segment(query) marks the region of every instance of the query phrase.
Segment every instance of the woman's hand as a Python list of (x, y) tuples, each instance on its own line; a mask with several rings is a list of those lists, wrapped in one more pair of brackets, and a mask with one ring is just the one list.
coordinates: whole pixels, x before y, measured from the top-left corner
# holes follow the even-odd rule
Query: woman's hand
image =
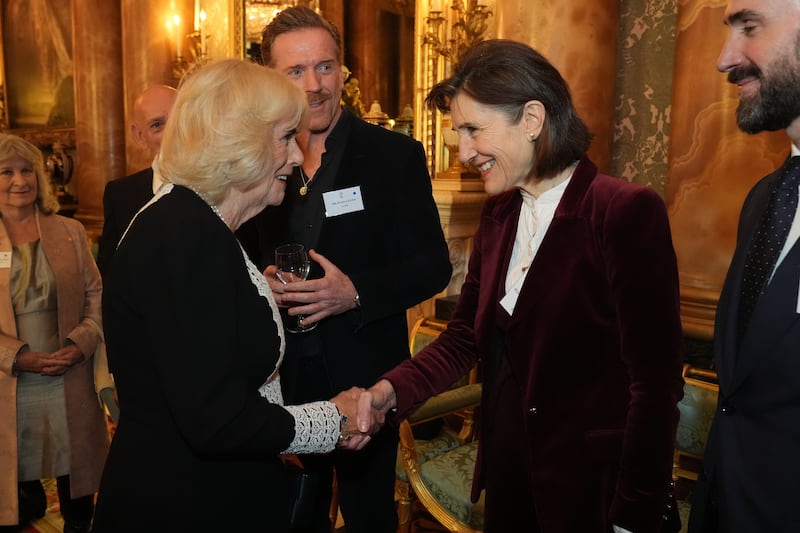
[(57, 376), (62, 375), (72, 366), (83, 361), (84, 357), (79, 348), (75, 344), (70, 344), (52, 353), (29, 351), (21, 352), (17, 355), (16, 362), (16, 368), (17, 372), (24, 372), (35, 373), (48, 376)]
[(337, 447), (352, 450), (361, 450), (371, 439), (370, 435), (380, 430), (380, 425), (371, 420), (372, 424), (362, 424), (360, 428), (357, 425), (358, 412), (364, 407), (359, 404), (365, 400), (362, 396), (363, 389), (356, 387), (350, 389), (342, 392), (331, 400), (337, 407), (342, 415), (341, 433)]
[(272, 290), (274, 299), (279, 307), (289, 307), (283, 300), (284, 288), (285, 284), (280, 281), (277, 276), (277, 267), (274, 265), (270, 265), (262, 272)]
[(383, 424), (387, 413), (396, 406), (396, 396), (392, 383), (385, 379), (381, 379), (370, 388), (363, 393), (360, 398), (357, 423), (361, 426), (369, 424)]

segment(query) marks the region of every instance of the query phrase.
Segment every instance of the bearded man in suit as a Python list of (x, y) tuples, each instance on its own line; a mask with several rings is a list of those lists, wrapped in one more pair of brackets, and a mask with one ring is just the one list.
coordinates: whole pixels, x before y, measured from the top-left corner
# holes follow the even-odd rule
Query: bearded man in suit
[(718, 69), (739, 87), (738, 126), (747, 133), (785, 130), (791, 142), (791, 153), (782, 167), (762, 179), (750, 190), (740, 214), (737, 245), (719, 301), (715, 329), (715, 363), (720, 385), (719, 401), (705, 454), (703, 472), (695, 490), (688, 530), (693, 533), (787, 533), (800, 531), (800, 423), (800, 244), (800, 219), (797, 215), (800, 143), (800, 0), (730, 0), (724, 17), (730, 33), (718, 61)]

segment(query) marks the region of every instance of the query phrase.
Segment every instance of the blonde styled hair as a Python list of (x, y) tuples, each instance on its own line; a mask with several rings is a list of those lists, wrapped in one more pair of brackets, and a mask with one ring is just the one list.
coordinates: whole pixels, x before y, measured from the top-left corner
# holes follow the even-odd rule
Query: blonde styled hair
[(35, 202), (41, 212), (48, 215), (57, 212), (60, 208), (57, 198), (53, 191), (45, 166), (43, 154), (37, 147), (28, 141), (16, 135), (0, 133), (0, 161), (4, 161), (17, 156), (30, 163), (33, 167), (37, 182), (37, 194)]
[(215, 204), (221, 203), (232, 189), (245, 190), (265, 177), (274, 167), (272, 151), (274, 128), (278, 122), (288, 122), (296, 127), (307, 120), (306, 96), (288, 78), (272, 69), (239, 59), (222, 59), (210, 63), (189, 74), (182, 82), (163, 135), (161, 150), (154, 163), (157, 170), (166, 181), (194, 189), (208, 201)]

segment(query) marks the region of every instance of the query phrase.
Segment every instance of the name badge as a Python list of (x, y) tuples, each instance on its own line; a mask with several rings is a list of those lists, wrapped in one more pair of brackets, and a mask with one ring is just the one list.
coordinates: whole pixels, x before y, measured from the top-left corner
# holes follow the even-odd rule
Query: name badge
[(360, 186), (331, 191), (322, 194), (326, 212), (324, 213), (328, 218), (364, 210), (364, 206)]
[(11, 266), (12, 253), (8, 251), (4, 251), (6, 252), (0, 252), (0, 268), (10, 268)]

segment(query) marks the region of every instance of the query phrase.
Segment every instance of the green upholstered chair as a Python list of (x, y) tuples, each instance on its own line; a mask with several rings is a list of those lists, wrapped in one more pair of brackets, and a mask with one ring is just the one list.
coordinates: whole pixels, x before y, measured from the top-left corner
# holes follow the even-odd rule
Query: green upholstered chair
[(687, 364), (683, 368), (684, 386), (684, 396), (678, 405), (680, 416), (676, 434), (676, 444), (674, 460), (673, 476), (676, 481), (680, 478), (696, 481), (701, 468), (702, 458), (706, 445), (712, 421), (716, 410), (719, 387), (716, 373), (712, 370), (693, 367)]
[[(410, 524), (410, 507), (415, 496), (431, 515), (450, 531), (472, 533), (481, 531), (483, 519), (483, 499), (474, 505), (469, 501), (477, 446), (477, 442), (472, 442), (474, 410), (480, 403), (481, 385), (476, 383), (477, 373), (474, 368), (467, 379), (454, 385), (451, 389), (429, 399), (401, 424), (397, 471), (399, 532), (408, 532)], [(410, 336), (410, 347), (413, 355), (438, 336), (446, 326), (444, 322), (422, 317), (415, 325)], [(447, 420), (432, 434), (420, 439), (420, 433), (414, 429), (443, 418)]]

